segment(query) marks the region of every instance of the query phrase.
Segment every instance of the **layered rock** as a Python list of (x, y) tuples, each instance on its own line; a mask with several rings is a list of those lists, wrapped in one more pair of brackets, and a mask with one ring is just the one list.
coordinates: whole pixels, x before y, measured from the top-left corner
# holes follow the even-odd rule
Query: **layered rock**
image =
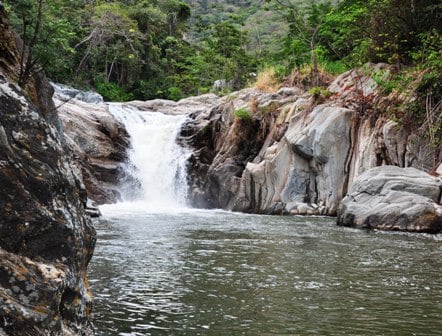
[(205, 94), (198, 96), (185, 98), (180, 100), (177, 102), (170, 100), (162, 99), (158, 99), (146, 101), (132, 101), (125, 103), (125, 105), (135, 107), (141, 111), (154, 112), (158, 112), (169, 115), (197, 114), (202, 113), (212, 106), (216, 105), (220, 102), (220, 98), (214, 94)]
[[(220, 104), (201, 113), (190, 114), (190, 121), (183, 127), (181, 140), (196, 149), (190, 159), (188, 171), (190, 188), (190, 199), (194, 206), (201, 207), (215, 207), (232, 209), (236, 200), (241, 181), (241, 177), (246, 165), (259, 155), (263, 148), (267, 148), (275, 139), (279, 139), (285, 130), (286, 122), (284, 118), (277, 118), (276, 114), (287, 103), (296, 99), (295, 93), (299, 90), (282, 90), (275, 94), (264, 93), (254, 89), (246, 89), (223, 99)], [(254, 117), (250, 119), (234, 118), (234, 112), (242, 107), (253, 111)]]
[(113, 203), (121, 199), (119, 184), (129, 178), (125, 173), (125, 163), (127, 159), (127, 149), (130, 143), (129, 137), (123, 125), (114, 118), (109, 112), (108, 105), (103, 103), (88, 103), (75, 98), (63, 102), (58, 93), (54, 99), (59, 116), (63, 124), (66, 142), (74, 153), (77, 165), (81, 168), (83, 179), (89, 198), (98, 204)]
[[(189, 144), (196, 148), (189, 164), (190, 198), (195, 206), (216, 207), (239, 211), (269, 213), (336, 215), (340, 203), (355, 179), (363, 172), (373, 167), (387, 165), (425, 167), (425, 158), (419, 158), (420, 146), (411, 146), (413, 134), (383, 116), (379, 109), (382, 103), (377, 84), (368, 74), (379, 71), (388, 72), (389, 67), (381, 65), (370, 65), (364, 70), (357, 69), (340, 75), (328, 88), (331, 98), (306, 93), (296, 88), (284, 88), (273, 94), (266, 93), (251, 89), (240, 91), (225, 98), (222, 104), (202, 113), (190, 115), (193, 121), (187, 124), (183, 131)], [(233, 114), (240, 108), (247, 108), (252, 116), (250, 120), (238, 120)]]
[(351, 187), (347, 195), (343, 200), (338, 212), (337, 222), (340, 225), (374, 229), (438, 233), (442, 231), (442, 178), (435, 177), (414, 168), (402, 168), (394, 166), (383, 166), (370, 169), (358, 177)]
[(78, 170), (73, 163), (69, 150), (63, 141), (61, 124), (52, 101), (52, 88), (42, 73), (34, 73), (23, 89), (16, 84), (20, 73), (20, 52), (17, 47), (18, 38), (11, 29), (0, 6), (0, 184), (2, 188), (0, 199), (1, 214), (0, 219), (0, 335), (93, 335), (90, 319), (92, 297), (87, 280), (86, 269), (92, 255), (95, 242), (95, 231), (85, 213), (85, 190)]
[[(321, 214), (334, 215), (340, 200), (344, 195), (348, 177), (349, 153), (351, 145), (350, 130), (353, 115), (350, 109), (320, 105), (308, 114), (295, 114), (286, 133), (281, 141), (265, 151), (264, 159), (258, 163), (248, 164), (244, 173), (244, 181), (239, 200), (239, 208), (250, 203), (258, 205), (262, 211), (272, 212), (273, 204), (279, 202), (278, 207), (291, 214)], [(249, 180), (254, 184), (249, 187)]]

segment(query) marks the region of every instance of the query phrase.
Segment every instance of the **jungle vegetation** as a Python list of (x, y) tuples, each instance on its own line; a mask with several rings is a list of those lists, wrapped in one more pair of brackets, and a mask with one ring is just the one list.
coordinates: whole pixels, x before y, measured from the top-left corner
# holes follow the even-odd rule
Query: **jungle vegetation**
[[(187, 96), (210, 92), (214, 81), (220, 79), (231, 81), (234, 90), (251, 84), (256, 73), (271, 67), (279, 78), (289, 75), (295, 69), (308, 69), (308, 76), (311, 86), (319, 86), (318, 71), (336, 74), (368, 62), (384, 62), (397, 66), (402, 80), (409, 72), (420, 71), (420, 80), (417, 89), (430, 94), (432, 106), (440, 103), (442, 62), (441, 46), (442, 2), (432, 0), (359, 0), (324, 1), (286, 0), (60, 0), (4, 0), (3, 4), (15, 29), (22, 37), (30, 52), (22, 55), (23, 69), (20, 80), (23, 85), (33, 70), (44, 69), (51, 80), (84, 88), (94, 88), (108, 100), (119, 100), (165, 98), (176, 100)], [(397, 80), (386, 85), (403, 85)]]

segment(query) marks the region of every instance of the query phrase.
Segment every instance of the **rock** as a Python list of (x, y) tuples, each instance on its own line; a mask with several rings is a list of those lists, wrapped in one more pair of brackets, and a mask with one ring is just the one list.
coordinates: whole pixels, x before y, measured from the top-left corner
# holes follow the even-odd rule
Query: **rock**
[[(286, 213), (325, 215), (336, 215), (339, 204), (356, 178), (365, 171), (376, 166), (389, 165), (422, 167), (427, 155), (421, 155), (423, 146), (411, 145), (417, 143), (408, 131), (369, 107), (379, 101), (378, 85), (368, 74), (375, 73), (388, 75), (390, 67), (384, 64), (368, 64), (365, 68), (350, 71), (338, 77), (328, 88), (334, 94), (330, 100), (321, 104), (299, 88), (284, 87), (272, 95), (252, 88), (235, 92), (223, 98), (217, 106), (190, 115), (191, 119), (183, 128), (181, 140), (195, 149), (189, 165), (190, 200), (196, 206), (219, 207), (237, 211), (268, 213), (275, 211)], [(245, 108), (251, 111), (250, 129), (238, 123), (233, 116), (235, 110)]]
[(50, 83), (54, 89), (54, 97), (61, 101), (68, 102), (74, 99), (87, 103), (94, 104), (100, 104), (104, 102), (103, 97), (99, 94), (95, 92), (91, 91), (82, 91), (66, 85), (58, 83)]
[(350, 70), (340, 75), (332, 82), (328, 88), (328, 91), (335, 95), (336, 98), (347, 107), (358, 109), (361, 103), (368, 104), (374, 103), (376, 99), (380, 97), (378, 93), (379, 86), (370, 74), (376, 73), (377, 75), (383, 74), (384, 78), (388, 78), (391, 68), (386, 64), (382, 63), (374, 64), (368, 63), (362, 67)]
[(221, 79), (219, 80), (214, 81), (212, 88), (212, 91), (216, 92), (229, 91), (233, 90), (234, 86), (234, 81), (232, 80)]
[(438, 175), (442, 175), (442, 164), (440, 164), (436, 170), (436, 172)]
[(67, 102), (75, 99), (83, 102), (95, 104), (103, 103), (104, 101), (102, 96), (95, 92), (89, 91), (82, 91), (66, 85), (58, 83), (51, 83), (51, 84), (54, 89), (54, 97), (61, 101)]
[(166, 114), (172, 112), (177, 105), (177, 102), (171, 100), (161, 99), (153, 99), (155, 100), (143, 101), (132, 101), (125, 104), (132, 106), (133, 106), (142, 111), (157, 112), (161, 112)]
[(194, 97), (189, 97), (181, 100), (177, 102), (169, 100), (161, 99), (157, 99), (146, 101), (131, 101), (124, 104), (126, 105), (132, 106), (142, 111), (153, 112), (160, 112), (167, 115), (185, 115), (195, 113), (201, 113), (205, 111), (220, 102), (220, 98), (214, 94), (207, 94)]
[(79, 171), (73, 163), (72, 156), (61, 133), (62, 127), (52, 100), (53, 89), (42, 73), (35, 73), (23, 89), (16, 84), (20, 71), (20, 52), (17, 45), (18, 37), (14, 34), (6, 20), (4, 12), (0, 9), (0, 112), (0, 183), (2, 190), (0, 197), (0, 206), (2, 213), (0, 217), (0, 335), (93, 335), (90, 319), (92, 299), (87, 279), (87, 266), (91, 258), (95, 242), (95, 232), (89, 218), (85, 213), (85, 194)]
[(98, 207), (98, 204), (92, 200), (88, 198), (85, 208), (86, 213), (92, 218), (96, 218), (101, 217), (102, 214)]
[(302, 90), (302, 89), (295, 87), (283, 87), (279, 89), (276, 94), (278, 96), (284, 96), (288, 97), (299, 96), (303, 95), (304, 93)]
[(127, 156), (127, 149), (129, 145), (129, 137), (123, 125), (110, 114), (107, 104), (91, 104), (75, 100), (62, 103), (55, 98), (55, 104), (59, 106), (58, 111), (59, 116), (63, 123), (66, 142), (75, 154), (77, 166), (81, 169), (85, 186), (89, 198), (99, 204), (113, 203), (121, 199), (119, 188), (119, 183), (130, 178), (125, 172), (125, 167)]
[(402, 168), (394, 166), (383, 166), (370, 169), (358, 177), (343, 200), (338, 212), (337, 224), (341, 225), (383, 230), (394, 230), (416, 232), (438, 233), (442, 231), (442, 207), (441, 203), (442, 187), (442, 179), (433, 177), (422, 171), (412, 168)]
[(250, 211), (268, 213), (272, 212), (276, 204), (283, 204), (285, 213), (299, 214), (334, 215), (345, 190), (351, 143), (349, 130), (352, 124), (352, 112), (347, 109), (322, 105), (316, 107), (313, 111), (306, 115), (301, 107), (305, 102), (301, 99), (292, 106), (286, 117), (291, 121), (282, 139), (269, 146), (255, 158), (254, 163), (247, 163), (241, 179), (239, 191), (236, 196), (233, 209), (240, 211)]
[[(247, 100), (261, 97), (256, 102), (258, 109), (268, 103), (272, 98), (270, 94), (261, 95), (256, 89), (246, 89), (237, 93), (237, 98), (226, 97), (216, 106), (190, 115), (191, 120), (184, 125), (181, 134), (181, 142), (196, 147), (188, 167), (190, 190), (189, 198), (194, 206), (205, 207), (219, 207), (231, 209), (240, 185), (241, 176), (247, 162), (252, 161), (259, 153), (264, 144), (270, 128), (269, 122), (273, 119), (272, 113), (261, 113), (259, 117), (251, 120), (242, 120), (234, 117), (234, 111), (241, 107), (247, 106)], [(218, 103), (219, 99), (213, 102)]]

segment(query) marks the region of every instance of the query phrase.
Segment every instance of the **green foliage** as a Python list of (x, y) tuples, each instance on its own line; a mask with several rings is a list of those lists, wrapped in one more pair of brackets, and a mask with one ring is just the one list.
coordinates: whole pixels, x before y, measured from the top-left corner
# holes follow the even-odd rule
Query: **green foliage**
[(99, 94), (101, 94), (106, 101), (120, 101), (122, 102), (131, 100), (134, 97), (129, 93), (125, 92), (124, 89), (123, 89), (116, 84), (111, 82), (96, 82), (95, 86)]
[(222, 1), (194, 0), (186, 0), (190, 5), (192, 9), (192, 15), (190, 19), (190, 23), (189, 36), (190, 40), (197, 42), (205, 39), (210, 36), (210, 28), (224, 22), (236, 25), (243, 32), (247, 32), (249, 39), (247, 47), (251, 54), (257, 57), (267, 57), (270, 53), (279, 49), (280, 44), (282, 37), (287, 33), (287, 26), (282, 18), (278, 14), (273, 7), (268, 5), (265, 0), (226, 0)]
[(371, 78), (381, 87), (384, 93), (388, 95), (400, 86), (400, 78), (391, 78), (391, 75), (385, 71), (382, 70), (378, 72), (371, 74)]
[(326, 89), (321, 87), (316, 86), (311, 88), (308, 91), (308, 93), (312, 95), (315, 100), (322, 96), (325, 98), (327, 98), (331, 96), (331, 92)]
[(234, 117), (241, 120), (248, 121), (252, 120), (252, 116), (250, 112), (245, 108), (240, 108), (234, 111)]
[(431, 31), (418, 35), (422, 44), (420, 48), (411, 53), (411, 57), (418, 63), (416, 69), (420, 76), (416, 76), (416, 74), (411, 74), (410, 77), (413, 77), (415, 82), (418, 99), (413, 102), (416, 113), (423, 115), (430, 106), (436, 106), (441, 104), (442, 100), (442, 36), (441, 32), (433, 28)]
[(28, 72), (36, 71), (37, 62), (43, 66), (52, 80), (84, 87), (93, 86), (109, 100), (128, 100), (128, 92), (133, 97), (139, 99), (166, 98), (177, 100), (185, 96), (209, 92), (214, 80), (223, 79), (234, 81), (236, 89), (243, 87), (248, 81), (248, 73), (255, 72), (258, 63), (254, 55), (248, 52), (248, 36), (234, 20), (228, 22), (218, 21), (214, 24), (206, 27), (205, 38), (197, 44), (191, 44), (184, 38), (188, 29), (188, 21), (191, 15), (190, 6), (181, 0), (142, 0), (138, 1), (126, 0), (101, 1), (65, 0), (6, 0), (5, 5), (12, 23), (24, 39), (32, 54), (29, 65), (25, 62)]
[[(317, 87), (320, 70), (336, 75), (354, 66), (369, 62), (384, 62), (409, 65), (420, 64), (424, 74), (421, 79), (420, 92), (431, 90), (433, 98), (440, 93), (441, 46), (441, 19), (442, 5), (430, 0), (345, 0), (337, 1), (315, 0), (227, 0), (223, 1), (191, 0), (98, 0), (94, 1), (74, 0), (3, 0), (11, 22), (27, 44), (32, 56), (27, 59), (23, 54), (23, 82), (31, 71), (38, 71), (37, 63), (42, 65), (52, 80), (84, 87), (93, 86), (105, 93), (107, 99), (128, 99), (127, 94), (136, 99), (168, 98), (176, 100), (186, 96), (209, 92), (215, 80), (233, 81), (235, 90), (246, 86), (252, 79), (249, 75), (266, 66), (275, 67), (275, 75), (280, 78), (291, 73), (294, 67), (309, 69), (310, 84)], [(375, 78), (388, 92), (401, 87), (402, 83)]]
[[(411, 64), (415, 61), (416, 51), (421, 50), (424, 43), (422, 36), (432, 31), (441, 32), (442, 4), (437, 4), (430, 0), (384, 0), (380, 1), (370, 0), (343, 0), (332, 4), (327, 1), (320, 0), (309, 2), (298, 0), (266, 0), (277, 6), (289, 25), (290, 30), (284, 41), (283, 47), (275, 59), (299, 67), (303, 64), (314, 61), (310, 56), (316, 55), (319, 63), (327, 64), (331, 61), (338, 61), (344, 64), (339, 70), (361, 65), (367, 62), (386, 62), (392, 64)], [(333, 72), (339, 71), (335, 68)]]
[[(67, 0), (6, 0), (5, 7), (12, 25), (13, 25), (22, 38), (30, 53), (21, 53), (22, 70), (20, 76), (19, 82), (25, 83), (33, 71), (38, 71), (38, 65), (43, 66), (55, 81), (61, 77), (67, 77), (71, 75), (74, 64), (75, 51), (72, 47), (76, 37), (76, 33), (75, 28), (78, 21), (69, 15), (60, 15), (66, 8)], [(68, 3), (72, 6), (76, 6), (80, 2), (74, 0)]]
[(183, 98), (184, 97), (183, 93), (180, 88), (176, 87), (173, 86), (173, 87), (168, 88), (168, 95), (169, 99), (177, 101)]
[(350, 70), (350, 68), (348, 64), (341, 60), (331, 60), (326, 58), (322, 58), (318, 61), (319, 63), (321, 68), (327, 73), (333, 75), (338, 75), (346, 71)]

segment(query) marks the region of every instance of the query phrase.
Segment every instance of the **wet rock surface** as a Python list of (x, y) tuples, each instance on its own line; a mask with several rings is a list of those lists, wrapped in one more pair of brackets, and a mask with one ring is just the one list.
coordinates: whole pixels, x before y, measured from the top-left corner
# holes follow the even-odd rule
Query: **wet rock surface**
[(93, 104), (97, 104), (104, 103), (103, 97), (99, 94), (95, 92), (91, 91), (82, 91), (69, 86), (57, 83), (51, 83), (51, 86), (55, 89), (55, 94), (60, 101), (68, 102), (74, 99), (87, 103)]
[(442, 181), (441, 177), (435, 177), (414, 168), (402, 168), (394, 166), (383, 166), (370, 169), (358, 177), (343, 200), (338, 212), (337, 223), (340, 225), (383, 230), (390, 230), (437, 233), (442, 232)]
[(89, 218), (85, 213), (86, 195), (79, 171), (73, 163), (71, 155), (61, 133), (62, 127), (52, 100), (52, 88), (42, 73), (35, 73), (23, 89), (16, 84), (20, 73), (19, 62), (18, 38), (8, 24), (4, 14), (0, 8), (0, 123), (0, 183), (2, 190), (0, 197), (0, 207), (2, 211), (0, 218), (0, 335), (93, 335), (90, 319), (92, 298), (87, 280), (86, 269), (92, 255), (95, 242), (95, 232)]

